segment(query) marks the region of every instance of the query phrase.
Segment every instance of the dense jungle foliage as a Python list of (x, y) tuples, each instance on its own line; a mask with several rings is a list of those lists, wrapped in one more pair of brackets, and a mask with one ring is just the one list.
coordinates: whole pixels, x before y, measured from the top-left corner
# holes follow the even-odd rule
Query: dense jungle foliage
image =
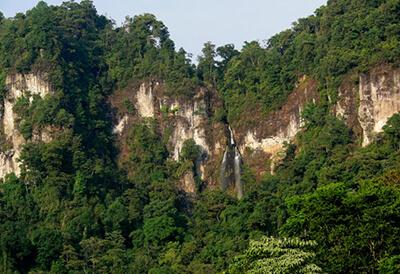
[[(361, 149), (355, 136), (343, 121), (330, 115), (329, 104), (334, 102), (338, 85), (346, 73), (366, 71), (374, 65), (382, 63), (397, 65), (400, 59), (400, 0), (331, 0), (313, 15), (294, 23), (293, 27), (273, 37), (264, 45), (248, 41), (240, 52), (231, 45), (218, 47), (206, 42), (197, 66), (193, 65), (183, 49), (176, 49), (165, 25), (149, 13), (130, 18), (120, 27), (98, 13), (90, 0), (78, 2), (66, 2), (59, 6), (50, 6), (43, 2), (25, 13), (6, 19), (0, 12), (0, 99), (5, 98), (5, 75), (15, 72), (46, 72), (55, 91), (53, 96), (18, 99), (14, 107), (20, 120), (19, 129), (28, 141), (21, 154), (22, 176), (9, 175), (0, 186), (0, 273), (348, 273), (400, 273), (400, 114), (395, 114), (370, 146)], [(140, 124), (132, 128), (129, 137), (130, 154), (127, 168), (118, 168), (108, 98), (113, 92), (134, 82), (152, 79), (164, 81), (171, 95), (190, 99), (196, 86), (204, 85), (218, 90), (226, 106), (220, 118), (235, 125), (253, 107), (266, 112), (280, 107), (294, 87), (297, 79), (305, 74), (317, 79), (322, 100), (319, 105), (310, 105), (304, 112), (305, 126), (296, 143), (287, 145), (286, 156), (275, 173), (256, 182), (251, 173), (243, 176), (246, 189), (244, 199), (238, 200), (218, 190), (205, 189), (189, 200), (176, 186), (182, 166), (192, 168), (198, 151), (194, 143), (187, 142), (179, 162), (172, 161), (165, 143), (153, 122)], [(34, 131), (47, 126), (58, 128), (58, 135), (49, 143), (29, 142)]]

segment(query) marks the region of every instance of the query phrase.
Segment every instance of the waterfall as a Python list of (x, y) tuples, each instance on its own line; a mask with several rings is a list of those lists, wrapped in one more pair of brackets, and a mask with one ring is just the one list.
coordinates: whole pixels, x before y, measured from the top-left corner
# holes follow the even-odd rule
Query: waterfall
[(225, 191), (228, 186), (229, 182), (228, 182), (226, 174), (227, 174), (228, 164), (228, 156), (229, 146), (228, 146), (224, 153), (223, 160), (221, 164), (221, 189)]
[(241, 180), (241, 157), (239, 152), (237, 148), (235, 146), (234, 170), (235, 186), (237, 194), (238, 199), (241, 199), (243, 196), (243, 192)]
[(241, 180), (241, 156), (234, 140), (233, 132), (230, 126), (228, 127), (230, 136), (229, 137), (230, 142), (227, 147), (225, 151), (221, 165), (221, 187), (224, 191), (230, 186), (234, 186), (239, 200), (243, 197), (243, 190)]
[(235, 146), (235, 140), (234, 142), (233, 132), (230, 126), (228, 126), (228, 127), (230, 134), (230, 144), (233, 146)]

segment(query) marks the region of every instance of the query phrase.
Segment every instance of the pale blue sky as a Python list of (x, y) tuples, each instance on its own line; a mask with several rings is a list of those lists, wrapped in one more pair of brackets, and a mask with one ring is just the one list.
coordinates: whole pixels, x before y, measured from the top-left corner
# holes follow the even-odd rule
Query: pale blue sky
[[(115, 19), (117, 23), (121, 23), (127, 14), (131, 16), (147, 12), (154, 14), (168, 26), (171, 36), (178, 48), (181, 47), (197, 56), (201, 51), (202, 46), (207, 40), (219, 45), (234, 43), (239, 50), (245, 41), (259, 40), (261, 42), (269, 38), (273, 35), (291, 26), (291, 23), (302, 17), (310, 15), (320, 6), (326, 4), (327, 0), (199, 0), (93, 0), (99, 13)], [(12, 17), (17, 12), (23, 12), (33, 7), (39, 0), (0, 0), (0, 9), (6, 17)], [(60, 4), (63, 0), (47, 0), (47, 4)]]

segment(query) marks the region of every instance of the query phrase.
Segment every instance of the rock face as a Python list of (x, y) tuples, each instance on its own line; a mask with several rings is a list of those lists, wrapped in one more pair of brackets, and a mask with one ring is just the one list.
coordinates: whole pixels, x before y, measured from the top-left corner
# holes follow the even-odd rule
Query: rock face
[[(373, 140), (375, 135), (380, 132), (390, 117), (400, 111), (400, 70), (389, 66), (381, 66), (373, 69), (368, 74), (354, 75), (349, 75), (343, 82), (339, 89), (339, 98), (333, 109), (336, 115), (343, 118), (348, 126), (360, 137), (363, 146), (368, 145)], [(233, 128), (234, 134), (237, 138), (240, 152), (243, 156), (243, 160), (255, 173), (258, 178), (267, 172), (273, 173), (277, 162), (282, 159), (284, 151), (284, 143), (294, 141), (295, 137), (302, 129), (301, 112), (308, 103), (315, 102), (319, 100), (316, 82), (304, 76), (299, 82), (296, 89), (290, 94), (285, 104), (278, 110), (271, 113), (264, 119), (260, 119), (255, 126), (246, 128)]]
[(291, 142), (302, 127), (301, 113), (305, 106), (309, 103), (315, 102), (319, 99), (315, 81), (303, 77), (295, 89), (289, 96), (286, 103), (278, 110), (274, 111), (258, 122), (256, 127), (244, 129), (234, 129), (234, 135), (238, 137), (238, 144), (240, 152), (243, 156), (243, 161), (251, 168), (258, 178), (267, 172), (273, 173), (275, 165), (282, 157), (285, 142)]
[[(279, 109), (265, 116), (255, 109), (250, 116), (249, 121), (243, 120), (239, 126), (231, 125), (232, 130), (228, 130), (229, 125), (219, 122), (212, 122), (212, 113), (223, 105), (214, 92), (203, 88), (197, 88), (192, 98), (185, 98), (177, 99), (164, 93), (163, 84), (156, 82), (143, 83), (138, 87), (122, 92), (119, 96), (132, 103), (135, 110), (134, 114), (129, 114), (117, 106), (118, 111), (115, 132), (123, 138), (127, 128), (139, 120), (155, 119), (163, 135), (168, 135), (170, 155), (173, 159), (178, 160), (185, 140), (192, 139), (201, 147), (202, 155), (199, 159), (195, 174), (212, 187), (220, 186), (224, 189), (234, 187), (237, 193), (241, 192), (236, 181), (235, 170), (234, 160), (236, 156), (242, 162), (251, 169), (259, 180), (265, 173), (273, 173), (277, 164), (284, 156), (284, 149), (285, 143), (293, 142), (296, 136), (302, 129), (301, 112), (308, 103), (316, 103), (320, 100), (316, 81), (304, 76), (299, 80), (294, 91), (289, 95), (285, 104)], [(368, 74), (358, 75), (349, 75), (343, 82), (339, 89), (339, 98), (333, 109), (336, 115), (342, 117), (351, 129), (359, 135), (363, 145), (369, 144), (377, 132), (381, 131), (388, 118), (400, 111), (400, 70), (385, 66), (373, 69)], [(181, 182), (182, 189), (188, 192), (193, 192), (195, 188), (191, 173), (186, 173)], [(224, 156), (231, 155), (231, 161), (224, 160)], [(231, 137), (234, 141), (234, 147), (230, 148), (232, 142)]]
[[(145, 82), (137, 86), (118, 91), (112, 96), (111, 101), (116, 110), (114, 133), (118, 136), (121, 147), (120, 159), (124, 161), (129, 153), (127, 143), (128, 129), (136, 123), (151, 120), (155, 120), (160, 132), (167, 141), (171, 158), (178, 161), (186, 139), (193, 139), (201, 149), (201, 154), (197, 160), (196, 169), (184, 173), (179, 184), (180, 188), (187, 193), (193, 193), (197, 189), (195, 177), (205, 181), (209, 187), (221, 187), (226, 190), (231, 183), (237, 192), (240, 179), (230, 180), (225, 178), (240, 178), (241, 175), (229, 170), (242, 170), (235, 167), (236, 161), (238, 167), (242, 162), (247, 166), (260, 178), (265, 173), (274, 171), (275, 166), (283, 157), (285, 143), (293, 142), (296, 136), (302, 128), (301, 112), (308, 103), (318, 102), (319, 98), (316, 82), (304, 76), (289, 96), (286, 103), (279, 109), (263, 116), (255, 110), (251, 118), (255, 123), (245, 123), (230, 130), (226, 123), (214, 120), (213, 113), (223, 108), (223, 103), (218, 97), (216, 92), (200, 86), (189, 97), (181, 98), (166, 93), (164, 84), (156, 81)], [(389, 66), (380, 66), (363, 75), (349, 75), (343, 82), (339, 89), (339, 98), (332, 111), (344, 120), (360, 137), (363, 146), (368, 145), (381, 130), (392, 115), (400, 111), (400, 70)], [(12, 74), (6, 78), (7, 93), (3, 103), (1, 123), (0, 179), (9, 173), (21, 174), (18, 162), (22, 146), (26, 142), (18, 130), (18, 120), (13, 109), (17, 99), (22, 96), (38, 95), (42, 97), (52, 93), (51, 86), (46, 80), (46, 76), (39, 74)], [(38, 134), (34, 134), (32, 141), (40, 140), (46, 142), (51, 141), (51, 134), (45, 130)], [(232, 154), (231, 161), (224, 160), (224, 155)]]
[(189, 194), (195, 194), (196, 192), (196, 183), (194, 177), (195, 176), (193, 172), (191, 171), (189, 171), (185, 173), (179, 182), (179, 183), (178, 187), (184, 191)]
[(381, 132), (383, 127), (389, 118), (400, 111), (400, 69), (395, 69), (388, 66), (383, 66), (374, 69), (366, 74), (359, 75), (358, 85), (355, 83), (351, 84), (344, 82), (339, 91), (339, 100), (335, 107), (336, 114), (344, 118), (347, 124), (362, 136), (362, 145), (365, 146), (371, 143), (377, 133)]
[[(127, 155), (127, 149), (126, 140), (129, 128), (138, 122), (152, 119), (156, 120), (162, 135), (168, 139), (168, 147), (171, 157), (175, 160), (179, 160), (181, 151), (186, 140), (193, 139), (201, 150), (201, 155), (197, 162), (195, 175), (200, 177), (202, 181), (207, 181), (209, 186), (217, 186), (219, 181), (219, 175), (218, 168), (222, 159), (227, 142), (227, 128), (225, 124), (212, 121), (212, 114), (215, 109), (222, 107), (222, 102), (218, 98), (215, 92), (202, 87), (198, 87), (191, 98), (179, 98), (166, 94), (164, 84), (155, 81), (144, 83), (137, 87), (130, 87), (125, 90), (116, 92), (112, 97), (111, 102), (116, 110), (116, 119), (114, 131), (119, 135), (121, 150), (120, 158), (123, 160)], [(181, 188), (188, 193), (194, 192), (195, 187), (194, 184), (193, 174), (189, 172), (182, 179)], [(130, 112), (125, 105), (131, 105)]]
[[(155, 112), (153, 92), (153, 83), (146, 85), (144, 82), (140, 87), (136, 97), (136, 107), (140, 116), (144, 118), (154, 118)], [(154, 84), (158, 85), (157, 83)]]
[[(3, 111), (1, 119), (2, 131), (3, 146), (0, 153), (0, 178), (2, 178), (6, 175), (13, 172), (18, 176), (20, 173), (20, 169), (18, 161), (21, 150), (21, 146), (26, 142), (18, 130), (17, 117), (13, 109), (16, 101), (20, 96), (37, 95), (43, 97), (52, 92), (50, 85), (45, 79), (45, 75), (35, 74), (15, 74), (7, 76), (6, 81), (7, 93), (3, 103)], [(48, 140), (50, 138), (45, 134), (42, 139)]]

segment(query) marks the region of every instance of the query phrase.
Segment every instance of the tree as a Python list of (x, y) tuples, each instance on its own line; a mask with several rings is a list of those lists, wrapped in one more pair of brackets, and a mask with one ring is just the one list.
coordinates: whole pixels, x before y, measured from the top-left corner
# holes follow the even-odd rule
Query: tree
[(131, 166), (129, 171), (139, 183), (149, 185), (151, 182), (156, 181), (165, 177), (165, 170), (164, 165), (168, 156), (168, 152), (165, 145), (162, 141), (160, 136), (157, 131), (155, 123), (148, 125), (142, 123), (133, 128), (129, 137), (130, 158)]
[(119, 232), (112, 232), (106, 234), (105, 239), (100, 239), (96, 237), (92, 237), (84, 240), (80, 242), (80, 246), (82, 247), (82, 251), (84, 263), (84, 268), (92, 273), (114, 273), (119, 274), (126, 273), (127, 269), (127, 263), (126, 251), (124, 248), (124, 239)]
[(388, 258), (383, 259), (380, 263), (379, 270), (380, 272), (378, 273), (399, 273), (400, 271), (400, 257), (398, 254), (397, 256), (393, 256)]
[(215, 58), (217, 55), (215, 47), (215, 45), (210, 42), (206, 42), (208, 43), (205, 43), (202, 50), (202, 54), (198, 59), (198, 69), (202, 79), (206, 82), (212, 85), (216, 85), (216, 76), (217, 78), (216, 69), (216, 63)]
[(229, 63), (234, 57), (239, 55), (241, 53), (237, 50), (236, 50), (234, 45), (232, 44), (226, 44), (228, 45), (221, 46), (216, 49), (216, 51), (217, 55), (220, 60), (216, 62), (217, 66), (218, 77), (218, 81), (222, 83), (223, 82), (224, 74), (225, 74), (228, 67)]
[(177, 197), (175, 188), (170, 181), (156, 181), (152, 183), (149, 194), (149, 203), (144, 207), (143, 216), (143, 222), (144, 244), (154, 246), (162, 246), (167, 242), (176, 239), (179, 235), (181, 231), (182, 221), (180, 214), (177, 208)]
[(400, 148), (400, 114), (395, 114), (389, 119), (387, 123), (383, 128), (385, 135), (389, 141), (390, 145), (396, 150)]
[(226, 44), (228, 45), (221, 46), (216, 49), (216, 51), (218, 55), (221, 59), (218, 63), (219, 68), (221, 68), (223, 72), (224, 72), (229, 63), (230, 60), (236, 56), (240, 54), (241, 53), (237, 50), (236, 50), (234, 45), (232, 44)]
[(201, 151), (201, 147), (195, 143), (194, 139), (188, 139), (184, 141), (180, 154), (181, 159), (190, 161), (193, 163), (195, 163), (198, 159), (200, 155)]
[(44, 270), (49, 269), (51, 265), (50, 264), (54, 260), (58, 259), (62, 251), (63, 245), (63, 239), (61, 233), (55, 229), (51, 229), (41, 228), (33, 232), (33, 243), (37, 249), (38, 253), (36, 259), (36, 261), (39, 267)]
[(250, 240), (249, 247), (243, 255), (236, 257), (234, 263), (229, 266), (228, 273), (285, 273), (289, 274), (294, 273), (306, 273), (310, 274), (315, 273), (322, 273), (322, 269), (313, 263), (312, 262), (316, 254), (309, 250), (317, 244), (312, 241), (303, 241), (297, 238), (287, 238), (279, 239), (271, 237), (263, 237), (259, 240)]
[(32, 196), (27, 190), (20, 180), (13, 174), (6, 177), (5, 181), (0, 186), (0, 258), (2, 263), (0, 265), (0, 272), (5, 273), (11, 273), (15, 271), (21, 272), (25, 272), (32, 267), (31, 259), (35, 250), (30, 239), (30, 229), (36, 221), (38, 217), (37, 206)]
[(386, 186), (374, 181), (365, 181), (352, 187), (347, 186), (343, 183), (333, 183), (318, 189), (312, 193), (300, 196), (294, 196), (287, 200), (289, 218), (281, 230), (283, 235), (292, 236), (299, 236), (314, 239), (319, 244), (316, 248), (316, 261), (330, 273), (355, 273), (365, 270), (373, 272), (378, 269), (380, 260), (391, 255), (397, 255), (397, 249), (392, 245), (399, 240), (400, 224), (391, 221), (399, 214), (400, 195), (396, 187)]

